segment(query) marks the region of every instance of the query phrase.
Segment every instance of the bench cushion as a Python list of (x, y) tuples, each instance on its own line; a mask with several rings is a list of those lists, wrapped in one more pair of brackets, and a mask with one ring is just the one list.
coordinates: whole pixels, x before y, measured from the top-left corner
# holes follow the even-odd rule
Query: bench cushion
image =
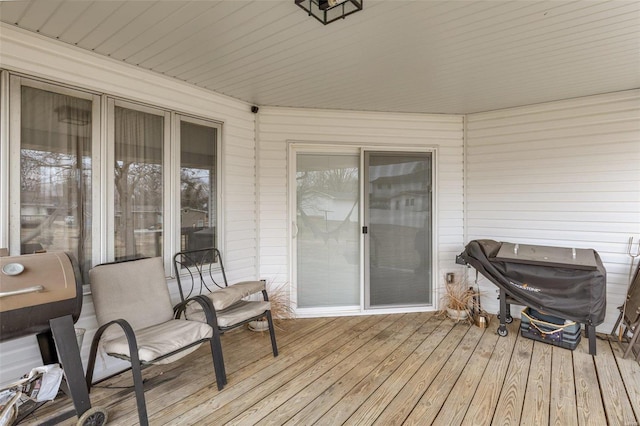
[[(208, 324), (196, 321), (178, 320), (171, 320), (160, 324), (141, 329), (135, 331), (140, 361), (144, 363), (149, 363), (160, 357), (194, 342), (212, 337), (214, 331)], [(114, 339), (103, 341), (105, 351), (110, 355), (129, 360), (130, 356), (129, 348), (125, 335)], [(197, 349), (200, 345), (195, 345), (189, 349), (155, 363), (162, 364), (171, 362), (183, 357)], [(120, 327), (113, 325), (114, 329)]]
[[(263, 314), (270, 309), (270, 302), (266, 301), (247, 301), (241, 300), (227, 309), (220, 311), (216, 311), (217, 322), (219, 327), (226, 328), (237, 324), (249, 318)], [(191, 303), (187, 308), (186, 316), (189, 320), (207, 322), (201, 305), (195, 303)]]

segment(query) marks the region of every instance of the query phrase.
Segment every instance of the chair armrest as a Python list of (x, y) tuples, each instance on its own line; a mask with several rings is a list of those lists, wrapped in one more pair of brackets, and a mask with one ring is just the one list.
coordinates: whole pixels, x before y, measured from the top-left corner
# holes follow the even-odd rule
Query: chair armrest
[[(121, 327), (128, 343), (131, 362), (140, 364), (138, 353), (137, 341), (134, 330), (128, 322), (124, 319), (117, 319), (106, 323), (99, 327), (93, 337), (88, 366), (94, 366), (99, 342), (106, 329), (115, 324)], [(88, 389), (91, 389), (93, 374), (93, 368), (88, 368), (86, 375), (86, 381)]]
[(204, 313), (207, 324), (213, 327), (217, 327), (217, 324), (214, 306), (212, 302), (208, 297), (201, 295), (197, 295), (181, 302), (174, 306), (174, 318), (179, 319), (182, 314), (186, 312), (187, 305), (191, 302), (197, 303), (201, 306)]

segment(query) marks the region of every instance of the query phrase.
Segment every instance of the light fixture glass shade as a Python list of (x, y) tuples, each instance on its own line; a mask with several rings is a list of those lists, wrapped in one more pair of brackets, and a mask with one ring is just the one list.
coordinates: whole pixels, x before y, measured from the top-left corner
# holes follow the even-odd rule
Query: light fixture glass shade
[(312, 16), (325, 25), (354, 13), (363, 9), (363, 0), (294, 0), (296, 4), (307, 12), (311, 16)]

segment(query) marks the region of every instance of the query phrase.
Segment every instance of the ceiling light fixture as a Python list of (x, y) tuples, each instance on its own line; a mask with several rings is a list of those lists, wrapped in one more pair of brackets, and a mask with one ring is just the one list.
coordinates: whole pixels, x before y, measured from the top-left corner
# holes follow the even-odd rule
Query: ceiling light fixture
[(345, 17), (363, 9), (363, 0), (294, 0), (296, 5), (297, 5), (303, 9), (311, 16), (312, 16), (325, 25)]

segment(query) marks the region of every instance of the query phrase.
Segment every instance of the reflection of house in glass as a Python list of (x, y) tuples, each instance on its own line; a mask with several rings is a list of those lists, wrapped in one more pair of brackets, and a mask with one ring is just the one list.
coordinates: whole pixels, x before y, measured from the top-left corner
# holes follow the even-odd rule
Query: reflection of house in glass
[(389, 210), (428, 211), (429, 207), (429, 192), (427, 184), (428, 179), (426, 170), (419, 170), (411, 173), (400, 175), (379, 177), (371, 182), (370, 204), (373, 209)]
[[(30, 175), (21, 177), (22, 182), (28, 181), (30, 189), (22, 191), (21, 208), (21, 228), (34, 228), (45, 222), (64, 221), (67, 216), (75, 216), (79, 213), (77, 195), (73, 183), (75, 171), (64, 167), (57, 168), (53, 167), (38, 167)], [(40, 156), (45, 157), (51, 153), (31, 151), (26, 152), (32, 156)]]
[[(160, 207), (153, 205), (149, 206), (141, 205), (143, 206), (134, 205), (132, 209), (133, 227), (135, 230), (148, 229), (162, 229), (162, 212)], [(115, 211), (115, 220), (116, 228), (120, 228), (123, 224), (122, 221), (124, 220), (121, 209)]]
[(370, 301), (372, 306), (427, 304), (431, 303), (431, 192), (431, 178), (430, 155), (424, 154), (388, 155), (384, 153), (371, 154), (369, 173), (369, 216), (368, 220), (370, 273), (369, 277)]
[[(117, 252), (116, 257), (117, 260), (146, 256), (151, 257), (160, 255), (162, 252), (162, 239), (163, 235), (162, 212), (161, 207), (156, 205), (138, 205), (134, 204), (131, 206), (130, 217), (126, 217), (121, 208), (121, 204), (117, 204), (115, 212), (116, 248)], [(133, 246), (125, 251), (125, 244), (126, 241)]]
[(315, 190), (309, 190), (303, 203), (304, 214), (308, 217), (316, 217), (328, 222), (336, 221), (341, 222), (347, 219), (354, 221), (358, 221), (357, 212), (354, 208), (354, 196), (353, 192), (336, 192), (328, 193)]
[(55, 212), (56, 208), (52, 204), (32, 203), (34, 204), (21, 203), (21, 224), (22, 228), (33, 228), (38, 226)]
[(208, 224), (208, 211), (195, 209), (191, 208), (183, 208), (181, 211), (181, 228), (192, 227), (199, 227), (201, 228)]

